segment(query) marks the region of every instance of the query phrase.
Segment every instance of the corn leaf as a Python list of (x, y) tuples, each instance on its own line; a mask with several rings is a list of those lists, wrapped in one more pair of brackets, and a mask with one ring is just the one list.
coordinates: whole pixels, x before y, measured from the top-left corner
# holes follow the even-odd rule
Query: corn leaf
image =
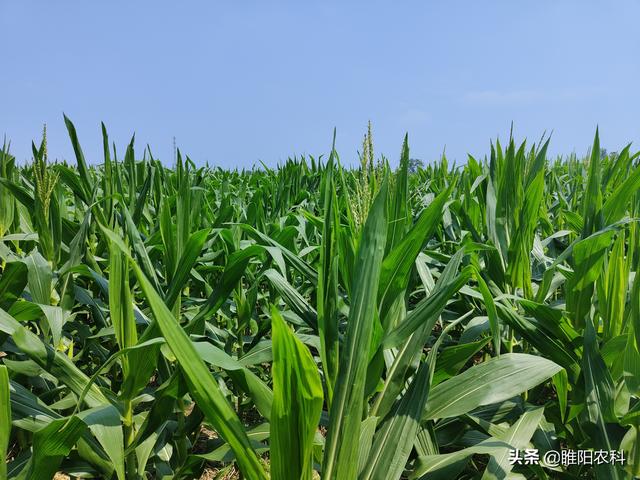
[(275, 307), (271, 307), (274, 362), (272, 367), (274, 395), (271, 416), (271, 473), (276, 478), (296, 480), (311, 480), (313, 476), (313, 441), (322, 408), (323, 399), (322, 386), (316, 365), (308, 349), (293, 334)]

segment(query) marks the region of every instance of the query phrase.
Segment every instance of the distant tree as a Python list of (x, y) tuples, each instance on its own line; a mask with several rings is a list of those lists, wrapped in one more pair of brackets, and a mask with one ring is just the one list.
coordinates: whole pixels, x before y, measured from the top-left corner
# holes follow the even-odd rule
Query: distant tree
[(409, 172), (411, 173), (415, 173), (417, 172), (419, 168), (424, 168), (424, 163), (421, 159), (411, 158), (409, 160)]

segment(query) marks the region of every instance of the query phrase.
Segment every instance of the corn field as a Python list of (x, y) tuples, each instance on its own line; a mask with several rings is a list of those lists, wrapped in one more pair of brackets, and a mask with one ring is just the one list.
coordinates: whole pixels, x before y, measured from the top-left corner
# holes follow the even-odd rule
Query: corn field
[[(549, 159), (547, 138), (535, 144), (493, 142), (486, 156), (453, 167), (444, 159), (413, 171), (406, 137), (395, 170), (385, 158), (375, 159), (370, 129), (356, 167), (346, 168), (333, 147), (328, 158), (293, 158), (277, 167), (242, 171), (199, 166), (178, 151), (170, 169), (147, 149), (135, 151), (133, 138), (121, 155), (103, 127), (104, 158), (85, 159), (74, 125), (64, 117), (76, 160), (71, 164), (49, 160), (45, 130), (28, 165), (18, 165), (7, 142), (0, 154), (0, 410), (0, 479), (98, 478), (103, 479), (380, 479), (627, 479), (640, 474), (640, 281), (640, 161), (628, 146), (616, 154), (602, 155), (597, 131), (588, 156)], [(543, 462), (549, 451), (608, 455), (603, 462)], [(514, 461), (515, 453), (536, 451), (542, 461)], [(610, 461), (616, 451), (624, 455), (624, 461)]]

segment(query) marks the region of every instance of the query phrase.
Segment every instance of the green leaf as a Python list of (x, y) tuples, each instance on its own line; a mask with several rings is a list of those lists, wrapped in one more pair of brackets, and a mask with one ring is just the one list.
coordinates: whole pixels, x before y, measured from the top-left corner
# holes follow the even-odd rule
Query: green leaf
[(438, 359), (434, 373), (433, 384), (435, 386), (443, 381), (456, 375), (472, 357), (488, 344), (490, 339), (486, 338), (475, 342), (458, 344), (444, 349)]
[(492, 335), (494, 353), (498, 356), (500, 355), (501, 345), (500, 328), (496, 305), (489, 289), (486, 283), (478, 271), (475, 276), (478, 283), (478, 288), (483, 298), (489, 321), (490, 328)]
[(33, 453), (28, 463), (18, 476), (17, 480), (32, 480), (53, 478), (58, 469), (61, 462), (69, 453), (87, 427), (85, 423), (74, 415), (68, 419), (60, 419), (52, 421), (42, 429), (35, 432), (33, 439)]
[(195, 349), (204, 362), (222, 369), (226, 371), (232, 379), (235, 384), (251, 397), (258, 411), (268, 420), (270, 419), (273, 397), (273, 393), (265, 383), (255, 374), (235, 359), (222, 350), (209, 343), (203, 342), (193, 342)]
[(51, 338), (54, 346), (58, 346), (61, 340), (63, 324), (69, 319), (69, 313), (64, 311), (60, 307), (40, 304), (38, 306), (43, 313), (48, 325), (51, 334)]
[(6, 366), (0, 364), (0, 479), (7, 479), (7, 452), (10, 439), (12, 414), (11, 416), (10, 388), (8, 372)]
[(28, 270), (28, 284), (31, 295), (35, 303), (46, 305), (50, 305), (51, 301), (51, 294), (53, 274), (50, 266), (45, 258), (36, 251), (27, 256), (24, 260)]
[(315, 331), (317, 331), (317, 312), (291, 284), (279, 273), (276, 270), (270, 269), (264, 272), (264, 276), (268, 278), (290, 308), (296, 313)]
[(81, 183), (86, 197), (88, 193), (93, 191), (93, 181), (89, 174), (89, 172), (83, 152), (78, 139), (75, 127), (69, 118), (65, 115), (63, 115), (64, 119), (76, 158), (78, 171)]
[(427, 402), (436, 362), (436, 357), (442, 342), (448, 335), (449, 331), (464, 319), (460, 318), (447, 326), (442, 332), (430, 351), (426, 361), (421, 364), (407, 389), (395, 406), (394, 410), (386, 418), (375, 435), (368, 462), (359, 478), (363, 480), (368, 479), (377, 479), (381, 480), (392, 479), (399, 479), (405, 469), (405, 465), (412, 451), (421, 422), (421, 416)]
[(586, 238), (603, 227), (602, 214), (602, 194), (601, 179), (602, 175), (601, 170), (601, 154), (598, 128), (596, 131), (589, 161), (589, 166), (586, 190), (582, 198), (582, 216), (584, 223), (581, 238)]
[(500, 480), (507, 478), (514, 465), (509, 461), (509, 454), (511, 450), (524, 450), (528, 445), (541, 420), (543, 419), (544, 407), (538, 407), (527, 411), (504, 434), (497, 436), (498, 439), (503, 441), (508, 444), (511, 448), (505, 448), (498, 454), (492, 454), (489, 463), (481, 480)]
[(317, 309), (318, 329), (321, 345), (321, 355), (327, 395), (327, 405), (330, 409), (337, 376), (339, 360), (339, 326), (338, 311), (339, 289), (339, 270), (340, 252), (339, 239), (341, 234), (340, 229), (340, 216), (334, 181), (335, 130), (334, 132), (334, 144), (325, 171), (323, 196), (324, 194), (324, 221), (322, 227), (322, 238), (320, 248), (320, 268), (318, 276), (317, 295)]
[(445, 285), (433, 292), (430, 296), (423, 300), (408, 314), (404, 320), (391, 331), (388, 335), (384, 337), (382, 345), (384, 349), (388, 349), (397, 347), (405, 341), (422, 325), (430, 318), (437, 318), (442, 312), (444, 308), (453, 295), (465, 285), (471, 277), (473, 271), (472, 267), (465, 267), (460, 274)]
[[(452, 453), (422, 456), (417, 458), (414, 467), (408, 477), (413, 480), (416, 479), (426, 480), (448, 478), (452, 478), (451, 474), (456, 475), (464, 468), (464, 465), (472, 455), (479, 454), (498, 455), (506, 448), (511, 447), (503, 441), (494, 438), (490, 438), (480, 442), (476, 445), (458, 450)], [(443, 477), (438, 475), (444, 473)]]
[(284, 480), (311, 480), (313, 476), (313, 441), (322, 409), (323, 399), (322, 385), (316, 365), (307, 347), (295, 337), (275, 307), (271, 308), (273, 348), (273, 361), (272, 370), (274, 395), (271, 416), (271, 472), (273, 477)]
[(402, 397), (396, 409), (391, 412), (388, 418), (380, 427), (375, 436), (369, 459), (359, 479), (386, 480), (399, 479), (404, 471), (405, 464), (411, 452), (421, 419), (421, 415), (427, 400), (430, 383), (429, 379), (431, 366), (426, 362), (421, 365), (406, 392)]
[(144, 272), (152, 282), (153, 285), (156, 290), (160, 291), (159, 282), (154, 268), (141, 235), (132, 218), (128, 208), (123, 204), (121, 204), (121, 211), (125, 221), (125, 229), (130, 241)]
[(609, 256), (605, 273), (602, 282), (606, 290), (605, 295), (599, 300), (602, 302), (601, 313), (603, 314), (605, 333), (605, 339), (614, 338), (622, 333), (624, 312), (625, 308), (629, 278), (625, 260), (625, 232), (621, 231), (614, 243)]
[(180, 365), (189, 385), (189, 390), (207, 419), (233, 449), (242, 473), (250, 478), (262, 479), (267, 477), (247, 436), (243, 426), (209, 371), (186, 334), (177, 322), (160, 296), (138, 266), (133, 263), (133, 268), (144, 294), (148, 301), (157, 323), (164, 337)]
[(380, 317), (386, 330), (393, 327), (386, 318), (388, 312), (398, 296), (406, 290), (413, 266), (420, 251), (435, 229), (441, 223), (443, 206), (451, 194), (452, 186), (438, 195), (430, 205), (423, 211), (418, 220), (399, 243), (395, 246), (385, 258), (382, 264), (378, 293), (380, 305)]
[[(415, 370), (424, 347), (428, 340), (434, 326), (439, 319), (440, 311), (436, 311), (433, 315), (426, 317), (416, 331), (399, 348), (391, 366), (387, 368), (385, 381), (374, 402), (370, 414), (382, 417), (386, 416), (392, 407), (401, 391), (404, 389), (406, 378)], [(444, 289), (456, 278), (456, 274), (464, 256), (464, 249), (460, 249), (451, 258), (442, 272), (439, 279), (430, 292), (431, 296)], [(463, 314), (462, 319), (467, 316)]]
[[(11, 335), (17, 347), (40, 366), (70, 388), (77, 395), (81, 394), (89, 379), (67, 356), (56, 351), (51, 346), (44, 344), (40, 338), (19, 323), (0, 308), (0, 331)], [(97, 387), (93, 385), (86, 397), (87, 404), (91, 406), (99, 406), (109, 402)]]
[[(268, 439), (270, 435), (270, 425), (267, 423), (263, 423), (252, 429), (247, 431), (247, 435), (257, 452), (261, 453), (269, 450), (262, 442)], [(211, 462), (231, 462), (235, 460), (235, 456), (228, 444), (224, 444), (221, 446), (216, 448), (212, 451), (204, 454), (197, 454), (199, 458), (205, 459)]]
[(607, 198), (602, 209), (605, 225), (610, 225), (622, 219), (626, 212), (630, 201), (640, 188), (640, 165), (633, 169), (632, 173), (627, 176), (626, 180), (619, 185)]
[(257, 230), (251, 226), (243, 224), (244, 225), (239, 225), (258, 241), (261, 245), (272, 246), (278, 248), (292, 267), (293, 267), (315, 284), (317, 281), (318, 274), (310, 265), (297, 255), (270, 237)]
[(391, 200), (390, 227), (388, 232), (387, 247), (386, 251), (389, 251), (398, 244), (405, 235), (407, 227), (411, 222), (411, 211), (409, 201), (409, 187), (408, 183), (409, 169), (409, 156), (408, 135), (405, 134), (402, 147), (400, 162), (395, 178), (395, 188)]
[(385, 245), (387, 225), (385, 215), (387, 186), (384, 182), (372, 206), (364, 226), (356, 260), (351, 303), (344, 347), (340, 355), (340, 366), (332, 405), (330, 411), (330, 422), (325, 447), (323, 467), (323, 478), (329, 479), (352, 480), (356, 478), (357, 466), (358, 444), (352, 440), (359, 438), (367, 368), (376, 315), (378, 286), (382, 260)]
[(27, 284), (28, 280), (28, 271), (25, 263), (17, 261), (7, 263), (0, 279), (0, 309), (8, 310), (15, 301), (19, 298)]
[(370, 451), (372, 446), (373, 439), (378, 421), (378, 417), (370, 416), (362, 421), (359, 440), (358, 443), (358, 475), (360, 476), (367, 465)]
[(550, 360), (526, 354), (512, 353), (493, 358), (475, 366), (452, 378), (441, 383), (433, 388), (423, 416), (423, 420), (454, 417), (467, 413), (480, 406), (497, 403), (511, 398), (536, 386), (550, 378), (562, 368)]
[(174, 304), (179, 296), (181, 291), (187, 283), (191, 270), (195, 264), (209, 235), (209, 229), (203, 229), (192, 234), (185, 245), (182, 255), (177, 265), (176, 271), (171, 278), (167, 291), (166, 302), (170, 309), (174, 309)]
[(205, 303), (200, 308), (198, 312), (185, 329), (190, 332), (193, 327), (210, 316), (214, 315), (227, 299), (244, 274), (247, 267), (252, 258), (259, 255), (263, 252), (263, 248), (258, 246), (252, 246), (235, 252), (229, 256), (221, 279)]
[(591, 307), (591, 298), (593, 294), (593, 284), (602, 273), (606, 253), (615, 232), (611, 230), (602, 230), (576, 243), (573, 247), (574, 272), (567, 282), (565, 289), (567, 293), (566, 301), (568, 311), (572, 312), (574, 319), (574, 325), (581, 327), (585, 324), (585, 318)]
[[(109, 302), (111, 321), (114, 327), (115, 335), (117, 341), (120, 349), (131, 347), (137, 343), (137, 331), (132, 307), (131, 288), (129, 282), (128, 260), (117, 246), (112, 244), (110, 251), (109, 292)], [(125, 376), (129, 373), (126, 363), (124, 367), (125, 372)]]
[[(589, 420), (582, 427), (587, 428), (592, 440), (592, 446), (596, 449), (604, 449), (608, 451), (615, 448), (614, 440), (610, 438), (606, 423), (617, 421), (614, 409), (614, 401), (615, 389), (609, 372), (598, 350), (596, 333), (591, 321), (587, 321), (584, 339), (583, 367), (585, 386), (586, 415)], [(620, 479), (619, 470), (614, 464), (608, 464), (597, 465), (595, 469), (598, 479)]]
[[(107, 445), (111, 450), (122, 449), (122, 431), (119, 427), (119, 414), (112, 405), (108, 405), (102, 408), (110, 408), (115, 410), (115, 416), (105, 421), (105, 425), (95, 424), (90, 426), (93, 434), (100, 440), (100, 444), (86, 432), (78, 443), (78, 452), (80, 457), (99, 468), (108, 479), (114, 472), (114, 466), (117, 462), (118, 457), (114, 454), (111, 461), (102, 449), (100, 445)], [(18, 427), (30, 432), (35, 432), (43, 428), (52, 420), (63, 418), (58, 414), (50, 409), (37, 397), (19, 384), (12, 381), (10, 385), (11, 393), (11, 406), (13, 417), (13, 424)], [(81, 417), (92, 410), (85, 410), (77, 417)], [(124, 468), (121, 472), (119, 478), (124, 478)], [(120, 458), (122, 458), (122, 452), (119, 452)]]
[(92, 433), (99, 442), (109, 458), (112, 467), (115, 471), (118, 479), (124, 480), (125, 476), (125, 467), (123, 430), (118, 409), (109, 403), (105, 403), (96, 407), (80, 412), (77, 415), (88, 427)]
[(513, 308), (498, 304), (502, 319), (532, 345), (536, 347), (543, 356), (547, 357), (566, 369), (572, 381), (576, 381), (580, 371), (580, 351), (575, 345), (579, 335), (568, 325), (564, 328), (567, 321), (562, 319), (561, 311), (559, 317), (547, 316), (552, 309), (541, 304), (527, 303), (521, 301), (522, 306), (530, 313), (535, 314), (536, 317), (525, 317), (521, 315)]

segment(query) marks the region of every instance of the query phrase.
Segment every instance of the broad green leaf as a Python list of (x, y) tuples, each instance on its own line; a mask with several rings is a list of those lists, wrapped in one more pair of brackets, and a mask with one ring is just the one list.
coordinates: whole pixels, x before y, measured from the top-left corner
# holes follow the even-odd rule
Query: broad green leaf
[[(96, 385), (91, 383), (89, 378), (65, 355), (45, 344), (34, 334), (18, 323), (0, 308), (0, 330), (11, 335), (17, 347), (42, 368), (54, 376), (88, 404), (92, 408), (103, 408), (107, 407), (115, 410), (104, 395)], [(95, 424), (88, 425), (107, 453), (113, 465), (120, 480), (124, 480), (124, 471), (122, 449), (122, 429), (120, 423), (111, 421), (107, 425)]]
[(356, 260), (352, 295), (345, 343), (340, 355), (340, 364), (333, 401), (330, 411), (330, 420), (325, 447), (323, 466), (323, 478), (330, 479), (351, 480), (356, 478), (358, 446), (352, 439), (359, 438), (367, 368), (376, 314), (378, 285), (385, 244), (387, 227), (385, 214), (387, 186), (384, 182), (374, 202), (364, 226)]
[[(375, 400), (370, 413), (372, 415), (383, 417), (389, 412), (405, 384), (406, 379), (409, 373), (415, 370), (423, 349), (434, 326), (438, 320), (441, 312), (440, 309), (429, 317), (425, 317), (422, 323), (409, 339), (402, 344), (395, 355), (393, 362), (387, 369), (385, 381)], [(437, 282), (429, 293), (431, 294), (430, 298), (439, 291), (446, 289), (455, 278), (464, 255), (464, 249), (460, 249), (450, 259)]]
[(419, 368), (406, 391), (402, 396), (391, 413), (383, 422), (375, 435), (368, 462), (359, 477), (361, 480), (368, 479), (399, 479), (405, 469), (406, 463), (411, 453), (421, 422), (421, 416), (426, 404), (432, 381), (436, 362), (436, 356), (442, 342), (452, 328), (462, 320), (461, 318), (446, 326), (430, 351), (426, 361)]
[[(50, 346), (43, 343), (39, 337), (24, 327), (0, 308), (0, 331), (11, 335), (17, 347), (45, 370), (53, 375), (79, 396), (90, 379), (66, 356), (56, 351)], [(93, 386), (86, 396), (86, 401), (89, 406), (99, 406), (109, 402), (97, 387)]]
[(305, 321), (312, 329), (317, 330), (318, 321), (317, 320), (317, 312), (291, 284), (279, 273), (276, 270), (270, 269), (263, 273), (269, 279), (271, 283), (278, 291), (285, 301), (287, 305)]
[(17, 477), (18, 480), (29, 480), (53, 478), (61, 462), (69, 453), (87, 427), (85, 423), (77, 417), (53, 420), (44, 428), (35, 432), (33, 440), (33, 453), (27, 464)]
[[(511, 448), (508, 444), (503, 441), (494, 438), (490, 438), (480, 442), (473, 446), (461, 449), (451, 453), (422, 456), (417, 458), (414, 467), (410, 473), (409, 478), (413, 480), (417, 479), (428, 480), (438, 478), (452, 478), (451, 475), (457, 475), (464, 467), (464, 465), (472, 455), (481, 454), (498, 455), (506, 448)], [(438, 475), (444, 472), (444, 476)]]
[(501, 304), (497, 305), (505, 322), (545, 356), (564, 368), (574, 382), (580, 373), (580, 349), (575, 345), (578, 334), (568, 325), (564, 329), (566, 321), (563, 321), (561, 313), (559, 317), (547, 316), (553, 309), (541, 308), (541, 304), (526, 303), (520, 302), (528, 313), (536, 314), (536, 317), (525, 317), (519, 314), (514, 308), (505, 306)]
[(281, 250), (284, 256), (291, 266), (297, 270), (315, 284), (317, 281), (317, 273), (309, 264), (285, 247), (268, 236), (249, 225), (241, 225), (241, 227), (247, 231), (251, 235), (255, 237), (259, 243), (263, 245), (276, 247)]
[(25, 263), (17, 261), (7, 263), (0, 278), (0, 308), (8, 311), (15, 301), (19, 298), (27, 284), (28, 280), (28, 271)]
[(547, 380), (560, 371), (561, 367), (548, 359), (526, 354), (513, 353), (503, 355), (474, 366), (458, 375), (441, 383), (432, 389), (422, 420), (453, 417), (467, 413), (480, 406), (494, 404), (511, 398), (534, 387)]
[(600, 300), (606, 309), (603, 313), (603, 318), (605, 321), (605, 338), (614, 338), (622, 333), (624, 312), (625, 308), (627, 294), (628, 280), (628, 274), (625, 259), (625, 232), (621, 231), (614, 243), (609, 256), (606, 270), (602, 279), (606, 293)]
[(431, 367), (429, 363), (425, 362), (420, 367), (413, 380), (397, 406), (390, 414), (388, 418), (379, 428), (375, 435), (368, 461), (359, 478), (383, 480), (399, 479), (404, 471), (406, 462), (411, 452), (427, 399), (430, 383), (429, 375)]
[(483, 298), (487, 312), (488, 319), (493, 341), (493, 347), (495, 355), (499, 356), (501, 348), (500, 329), (499, 320), (495, 303), (490, 291), (486, 283), (478, 271), (475, 276), (478, 283), (478, 288)]
[(582, 232), (582, 239), (586, 238), (603, 227), (602, 216), (602, 198), (601, 179), (602, 175), (601, 168), (601, 156), (599, 136), (599, 132), (597, 128), (596, 131), (589, 161), (589, 166), (586, 190), (582, 198), (582, 217), (584, 220), (584, 224)]
[(584, 318), (591, 306), (591, 298), (594, 290), (593, 285), (602, 272), (606, 253), (615, 232), (611, 230), (604, 230), (576, 243), (573, 248), (574, 273), (566, 283), (567, 299), (567, 308), (574, 316), (574, 325), (582, 327), (585, 323)]
[(443, 349), (437, 361), (433, 379), (434, 386), (443, 381), (454, 376), (463, 368), (466, 363), (484, 347), (489, 343), (489, 339), (485, 338), (474, 342), (467, 343), (463, 343)]
[(257, 246), (252, 246), (233, 253), (229, 257), (220, 281), (207, 300), (200, 308), (196, 316), (192, 319), (187, 327), (188, 332), (200, 321), (204, 320), (210, 316), (214, 315), (223, 304), (244, 274), (247, 267), (252, 258), (262, 253), (262, 248)]
[(74, 125), (68, 117), (64, 114), (64, 119), (74, 151), (76, 158), (78, 171), (83, 190), (84, 190), (85, 196), (93, 190), (93, 180), (90, 176), (89, 172), (83, 152), (78, 139), (76, 130)]
[[(45, 427), (51, 421), (63, 417), (47, 407), (38, 397), (15, 382), (10, 383), (12, 419), (14, 425), (29, 432), (35, 432)], [(92, 432), (101, 440), (99, 444), (87, 431), (78, 442), (78, 452), (81, 458), (94, 465), (107, 477), (111, 477), (114, 471), (114, 461), (109, 459), (105, 452), (101, 449), (101, 445), (107, 445), (113, 450), (118, 449), (118, 440), (120, 448), (122, 444), (122, 432), (119, 426), (119, 414), (112, 405), (103, 407), (115, 409), (116, 427), (97, 424), (92, 425)], [(113, 419), (109, 419), (105, 424), (113, 424)], [(122, 474), (120, 478), (124, 478), (124, 469)], [(83, 415), (91, 410), (80, 413)], [(114, 435), (109, 434), (115, 431)], [(117, 456), (112, 457), (117, 460)]]
[(184, 331), (177, 322), (162, 299), (137, 265), (133, 264), (133, 268), (144, 294), (147, 299), (162, 334), (177, 359), (188, 382), (191, 393), (208, 420), (233, 449), (241, 469), (246, 476), (257, 479), (266, 478), (264, 471), (247, 437), (243, 426), (209, 371), (197, 353), (193, 345)]
[(173, 309), (174, 304), (179, 296), (181, 291), (187, 283), (190, 273), (200, 254), (209, 234), (209, 229), (203, 229), (192, 234), (185, 245), (182, 255), (177, 265), (176, 271), (171, 278), (167, 291), (166, 302), (170, 309)]
[(339, 239), (341, 234), (339, 209), (334, 182), (335, 130), (334, 133), (334, 144), (325, 170), (324, 181), (324, 219), (322, 227), (322, 238), (320, 247), (320, 268), (318, 274), (317, 297), (317, 309), (318, 329), (321, 345), (321, 355), (327, 395), (326, 399), (328, 408), (330, 408), (337, 376), (339, 359), (339, 321), (338, 316), (339, 284), (339, 264), (340, 254)]
[(640, 187), (640, 166), (636, 166), (633, 170), (631, 174), (609, 195), (604, 204), (602, 209), (605, 225), (609, 225), (622, 219), (627, 210), (630, 199), (635, 195)]
[(7, 453), (11, 431), (11, 423), (12, 417), (10, 397), (10, 388), (8, 372), (6, 366), (0, 364), (0, 479), (7, 479)]
[(193, 342), (195, 349), (204, 362), (222, 369), (228, 373), (234, 382), (250, 396), (255, 404), (257, 410), (268, 420), (270, 419), (273, 397), (273, 393), (265, 383), (254, 373), (222, 350), (209, 343), (203, 342)]
[(511, 450), (522, 450), (526, 449), (543, 416), (544, 408), (540, 407), (526, 411), (503, 435), (496, 436), (498, 439), (503, 441), (511, 447), (505, 448), (498, 454), (492, 454), (488, 465), (482, 477), (483, 480), (500, 480), (507, 478), (514, 465), (509, 461), (509, 455)]
[(270, 439), (271, 451), (271, 473), (276, 478), (296, 480), (311, 480), (313, 475), (313, 440), (322, 408), (323, 394), (319, 373), (309, 350), (293, 334), (275, 307), (271, 308), (274, 361), (272, 367), (274, 395), (271, 416), (271, 435)]
[[(262, 442), (270, 438), (270, 425), (267, 423), (263, 423), (247, 431), (247, 435), (258, 453), (262, 453), (270, 450)], [(235, 460), (235, 455), (226, 443), (207, 453), (196, 455), (200, 458), (213, 462), (231, 462)]]
[[(608, 370), (600, 354), (597, 344), (596, 332), (591, 321), (587, 321), (584, 339), (583, 367), (585, 386), (586, 415), (589, 423), (585, 423), (583, 428), (587, 428), (592, 439), (591, 443), (595, 449), (604, 449), (608, 451), (614, 449), (615, 443), (610, 437), (607, 427), (607, 422), (615, 422), (616, 418), (614, 410), (614, 385)], [(621, 479), (619, 469), (614, 465), (608, 463), (596, 466), (595, 470), (598, 479)]]
[(471, 278), (473, 270), (469, 267), (465, 267), (459, 275), (423, 300), (409, 313), (403, 321), (392, 330), (388, 335), (384, 337), (382, 345), (385, 349), (397, 347), (401, 344), (423, 324), (429, 319), (440, 315), (447, 303), (456, 292)]
[(143, 270), (153, 284), (155, 289), (159, 291), (159, 281), (157, 277), (156, 271), (149, 256), (141, 235), (132, 218), (128, 208), (122, 203), (120, 210), (124, 219), (124, 223), (123, 228), (125, 228), (126, 233), (137, 256), (140, 264)]
[(378, 422), (378, 417), (370, 416), (362, 421), (359, 440), (358, 443), (358, 476), (360, 476), (367, 465), (369, 455), (372, 445), (373, 439)]
[(415, 261), (423, 246), (441, 221), (443, 207), (450, 194), (452, 189), (450, 188), (443, 192), (423, 211), (418, 220), (399, 243), (393, 248), (385, 258), (382, 264), (378, 294), (380, 305), (380, 317), (383, 322), (383, 327), (387, 330), (394, 326), (385, 322), (386, 316), (395, 300), (407, 287), (409, 277)]
[(37, 252), (32, 252), (24, 261), (28, 269), (28, 284), (31, 295), (35, 303), (46, 305), (50, 305), (51, 301), (51, 292), (53, 275), (50, 266), (45, 258)]

